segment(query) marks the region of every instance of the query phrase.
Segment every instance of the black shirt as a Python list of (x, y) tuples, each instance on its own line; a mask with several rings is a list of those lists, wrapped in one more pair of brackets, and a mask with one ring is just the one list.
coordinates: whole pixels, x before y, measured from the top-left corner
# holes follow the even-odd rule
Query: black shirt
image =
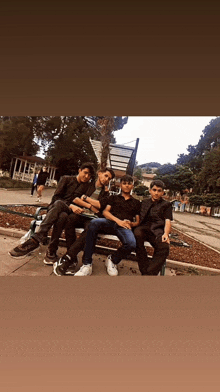
[(121, 195), (111, 195), (106, 201), (106, 205), (110, 205), (111, 207), (110, 211), (112, 215), (113, 215), (119, 219), (122, 220), (129, 219), (127, 220), (133, 221), (133, 218), (140, 214), (140, 209), (141, 205), (140, 201), (136, 199), (131, 196), (129, 199), (125, 200), (125, 198)]

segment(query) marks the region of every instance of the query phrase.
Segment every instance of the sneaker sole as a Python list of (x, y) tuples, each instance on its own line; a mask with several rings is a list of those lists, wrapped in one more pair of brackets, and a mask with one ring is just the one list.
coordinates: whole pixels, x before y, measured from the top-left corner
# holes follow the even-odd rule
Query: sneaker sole
[(89, 274), (85, 275), (81, 274), (83, 275), (79, 274), (81, 275), (77, 274), (78, 270), (74, 275), (74, 276), (78, 276), (82, 277), (87, 276), (91, 276), (92, 274), (92, 270)]
[(55, 261), (56, 263), (56, 259), (53, 263), (53, 261), (48, 261), (44, 259), (43, 262), (45, 265), (53, 265), (54, 263)]
[(38, 247), (24, 255), (16, 256), (12, 255), (9, 250), (8, 254), (13, 258), (18, 259), (22, 259), (32, 254), (36, 251), (39, 250), (40, 245), (39, 247), (38, 245)]
[(68, 270), (65, 274), (65, 276), (74, 276), (76, 272), (74, 273), (68, 272)]

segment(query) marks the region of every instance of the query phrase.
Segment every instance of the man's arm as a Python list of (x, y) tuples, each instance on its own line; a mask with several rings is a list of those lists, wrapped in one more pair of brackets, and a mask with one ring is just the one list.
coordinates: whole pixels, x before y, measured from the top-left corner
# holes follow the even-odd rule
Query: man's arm
[(52, 197), (51, 203), (52, 201), (52, 203), (61, 198), (62, 199), (64, 191), (65, 191), (66, 187), (66, 178), (64, 175), (59, 181), (56, 189)]
[(138, 215), (135, 216), (135, 221), (134, 222), (130, 222), (131, 228), (133, 228), (139, 225), (140, 223), (140, 216)]
[(164, 233), (162, 237), (162, 242), (165, 242), (169, 244), (170, 243), (169, 236), (169, 235), (171, 231), (171, 223), (170, 219), (166, 219), (165, 222)]
[(82, 207), (84, 207), (90, 209), (94, 212), (98, 212), (101, 206), (99, 201), (97, 200), (92, 199), (92, 198), (87, 196), (86, 199), (86, 201), (83, 200), (83, 197), (86, 195), (84, 195), (80, 198), (78, 197), (73, 200), (73, 204), (74, 203)]
[(120, 226), (127, 229), (131, 229), (131, 222), (128, 220), (121, 220), (116, 217), (112, 214), (111, 215), (110, 208), (111, 210), (111, 205), (107, 205), (103, 212), (103, 215), (105, 218), (115, 222)]

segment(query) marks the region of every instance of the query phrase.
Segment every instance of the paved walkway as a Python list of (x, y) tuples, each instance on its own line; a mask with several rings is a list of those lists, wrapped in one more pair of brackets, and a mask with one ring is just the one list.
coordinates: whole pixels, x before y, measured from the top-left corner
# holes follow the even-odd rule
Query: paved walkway
[[(4, 235), (0, 235), (0, 276), (52, 276), (57, 278), (52, 271), (52, 266), (45, 265), (43, 261), (47, 247), (47, 246), (42, 245), (31, 255), (25, 257), (21, 259), (12, 258), (8, 253), (8, 251), (19, 244), (19, 238), (15, 238), (10, 236)], [(119, 276), (140, 276), (140, 274), (137, 263), (133, 261), (129, 260), (122, 260), (119, 266)], [(106, 256), (98, 254), (94, 254), (93, 261), (93, 275), (98, 276), (105, 275), (107, 274), (104, 262), (106, 258)], [(166, 276), (171, 276), (175, 275), (175, 271), (170, 268), (166, 268)], [(65, 253), (66, 249), (59, 246), (58, 255), (61, 256)], [(81, 251), (78, 257), (79, 261), (79, 268), (82, 264), (82, 253)]]
[[(7, 190), (0, 188), (0, 205), (7, 204), (39, 204), (37, 201), (36, 192), (35, 192), (33, 197), (31, 197), (31, 190), (29, 189), (15, 190)], [(55, 188), (45, 188), (43, 192), (42, 203), (50, 203), (51, 199), (52, 196), (55, 190)]]
[(173, 227), (179, 229), (185, 234), (187, 234), (209, 246), (215, 249), (220, 252), (220, 218), (209, 217), (207, 216), (202, 216), (197, 214), (193, 214), (185, 212), (184, 213), (178, 212), (173, 213), (174, 218)]

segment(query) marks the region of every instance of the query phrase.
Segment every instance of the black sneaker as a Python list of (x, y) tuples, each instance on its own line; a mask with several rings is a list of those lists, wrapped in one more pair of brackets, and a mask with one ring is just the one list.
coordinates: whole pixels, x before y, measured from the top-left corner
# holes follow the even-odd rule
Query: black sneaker
[(54, 263), (53, 267), (53, 271), (55, 275), (60, 276), (66, 275), (65, 274), (68, 268), (72, 263), (71, 257), (70, 256), (66, 254), (67, 255), (62, 256), (58, 261)]
[(44, 264), (48, 265), (52, 265), (57, 261), (58, 257), (56, 253), (57, 252), (53, 252), (48, 249), (45, 256), (44, 261), (43, 259)]
[(9, 255), (13, 257), (20, 258), (18, 257), (23, 257), (27, 255), (32, 252), (38, 248), (40, 244), (35, 240), (31, 238), (32, 239), (29, 239), (22, 244), (16, 247), (10, 251), (9, 250)]
[(78, 263), (77, 258), (68, 268), (66, 271), (65, 275), (73, 275), (71, 276), (75, 275), (76, 269)]

